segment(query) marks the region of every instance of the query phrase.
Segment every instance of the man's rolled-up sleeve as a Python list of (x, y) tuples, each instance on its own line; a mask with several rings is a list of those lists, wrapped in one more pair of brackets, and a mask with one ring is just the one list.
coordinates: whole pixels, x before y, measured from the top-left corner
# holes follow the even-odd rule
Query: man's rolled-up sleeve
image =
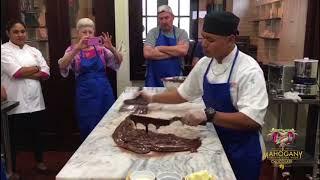
[(199, 65), (195, 66), (189, 74), (186, 79), (179, 87), (177, 90), (181, 97), (188, 101), (191, 101), (196, 99), (202, 96), (203, 92), (203, 86), (202, 88), (204, 72), (203, 69), (204, 66), (202, 61)]
[(184, 43), (189, 43), (189, 40), (188, 35), (186, 31), (182, 29), (180, 36), (178, 37), (178, 41)]
[(148, 46), (155, 47), (157, 37), (156, 36), (156, 28), (152, 29), (147, 33), (147, 35), (146, 39), (144, 43), (145, 47), (146, 45)]
[(268, 94), (267, 94), (265, 81), (262, 70), (256, 68), (252, 70), (248, 70), (239, 81), (238, 92), (238, 99), (237, 104), (239, 112), (240, 112), (251, 118), (253, 120), (259, 124), (262, 125), (264, 124), (264, 118), (267, 110), (268, 102)]

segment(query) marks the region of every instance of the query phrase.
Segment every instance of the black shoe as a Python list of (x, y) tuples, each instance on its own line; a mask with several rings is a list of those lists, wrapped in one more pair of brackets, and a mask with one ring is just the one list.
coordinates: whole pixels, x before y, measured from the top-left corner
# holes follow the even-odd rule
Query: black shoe
[(38, 171), (44, 172), (48, 170), (47, 166), (42, 162), (39, 162), (36, 167)]
[(12, 174), (12, 175), (8, 177), (8, 180), (20, 180), (20, 178), (19, 174), (15, 173)]

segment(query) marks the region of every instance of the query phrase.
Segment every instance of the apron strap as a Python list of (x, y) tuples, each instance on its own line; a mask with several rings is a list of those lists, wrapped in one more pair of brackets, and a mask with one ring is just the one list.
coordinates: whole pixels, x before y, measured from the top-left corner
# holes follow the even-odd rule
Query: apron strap
[(227, 83), (229, 83), (232, 72), (236, 61), (238, 56), (239, 51), (238, 47), (235, 55), (235, 56), (233, 60), (233, 62), (229, 75)]
[(81, 51), (80, 49), (80, 58), (83, 59), (84, 58), (83, 53), (82, 49)]
[[(175, 41), (176, 41), (175, 27), (173, 25), (173, 33)], [(161, 34), (161, 28), (159, 28), (159, 32), (158, 37), (159, 38)]]
[[(95, 46), (93, 46), (95, 51), (96, 56), (100, 58), (100, 57)], [(84, 51), (80, 50), (80, 57), (85, 59), (84, 54), (83, 56), (83, 52)]]
[(206, 76), (211, 65), (213, 61), (213, 58), (211, 58), (209, 65), (208, 65), (204, 75), (204, 78), (206, 78)]

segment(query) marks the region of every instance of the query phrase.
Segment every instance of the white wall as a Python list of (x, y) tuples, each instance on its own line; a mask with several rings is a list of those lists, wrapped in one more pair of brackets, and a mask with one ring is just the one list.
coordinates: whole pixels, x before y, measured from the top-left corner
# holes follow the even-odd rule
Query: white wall
[(252, 24), (250, 21), (252, 18), (252, 12), (251, 14), (253, 3), (251, 3), (251, 0), (235, 0), (233, 1), (232, 12), (240, 18), (239, 28), (240, 36), (251, 36), (252, 34), (253, 29), (252, 28)]
[(280, 34), (280, 38), (278, 52), (278, 60), (290, 60), (299, 59), (303, 58), (304, 48), (305, 33), (307, 12), (308, 0), (283, 0), (284, 4), (284, 12), (282, 22), (282, 26)]
[(128, 0), (116, 0), (115, 3), (115, 29), (117, 49), (121, 44), (122, 41), (122, 49), (125, 51), (122, 51), (123, 57), (123, 61), (120, 68), (117, 73), (117, 94), (120, 95), (127, 86), (132, 86), (132, 84), (130, 80), (130, 65), (129, 44), (129, 17)]

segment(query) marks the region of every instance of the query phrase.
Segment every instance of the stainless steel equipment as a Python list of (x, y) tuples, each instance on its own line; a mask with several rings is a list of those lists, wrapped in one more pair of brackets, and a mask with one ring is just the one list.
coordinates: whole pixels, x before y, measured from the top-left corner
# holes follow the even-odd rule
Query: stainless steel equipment
[(186, 76), (176, 76), (172, 77), (168, 77), (164, 78), (161, 79), (164, 85), (164, 88), (165, 86), (168, 90), (172, 89), (175, 89), (179, 87), (184, 81), (186, 78)]
[(291, 90), (293, 82), (293, 80), (295, 72), (295, 67), (292, 61), (281, 61), (277, 62), (273, 62), (268, 64), (268, 87), (269, 93), (274, 94), (283, 95), (283, 93)]
[(295, 66), (295, 74), (296, 72), (295, 79), (295, 83), (302, 84), (316, 84), (317, 80), (318, 62), (318, 60), (317, 60), (306, 58), (302, 59), (298, 59), (294, 60)]
[(294, 60), (296, 69), (296, 75), (297, 77), (308, 78), (317, 78), (318, 62), (318, 60), (309, 59), (307, 58), (303, 58), (305, 59), (300, 59)]
[(306, 58), (302, 59), (298, 59), (294, 60), (295, 66), (294, 88), (294, 91), (299, 92), (299, 96), (303, 98), (314, 98), (318, 96), (319, 90), (319, 86), (317, 82), (318, 64), (318, 60), (317, 60)]
[(307, 98), (310, 97), (316, 97), (318, 94), (318, 86), (317, 84), (311, 85), (299, 84), (295, 84), (294, 83), (293, 88), (296, 92), (299, 92), (299, 96)]

